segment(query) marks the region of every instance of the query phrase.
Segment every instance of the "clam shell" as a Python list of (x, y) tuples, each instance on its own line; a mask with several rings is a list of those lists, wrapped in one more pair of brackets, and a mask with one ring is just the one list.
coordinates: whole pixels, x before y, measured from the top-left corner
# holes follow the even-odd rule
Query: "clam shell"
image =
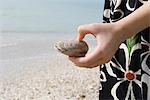
[(61, 41), (55, 44), (55, 49), (62, 53), (71, 57), (81, 57), (85, 56), (85, 55), (87, 52), (89, 48), (88, 47), (87, 43), (84, 41), (80, 41), (80, 42), (73, 40), (68, 41), (70, 40), (66, 41)]

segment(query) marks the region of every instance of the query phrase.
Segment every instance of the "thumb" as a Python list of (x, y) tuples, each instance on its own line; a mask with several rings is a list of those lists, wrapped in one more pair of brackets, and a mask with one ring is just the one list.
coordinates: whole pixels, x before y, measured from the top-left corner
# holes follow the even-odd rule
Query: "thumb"
[(78, 27), (78, 30), (77, 41), (82, 41), (84, 37), (88, 34), (92, 34), (92, 30), (91, 32), (92, 28), (90, 25), (82, 25)]

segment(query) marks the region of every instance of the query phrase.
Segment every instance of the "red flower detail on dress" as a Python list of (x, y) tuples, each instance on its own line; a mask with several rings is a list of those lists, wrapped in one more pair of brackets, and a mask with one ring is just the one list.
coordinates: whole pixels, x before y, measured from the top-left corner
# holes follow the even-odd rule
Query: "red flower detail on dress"
[(128, 80), (134, 80), (135, 78), (136, 77), (134, 72), (132, 71), (127, 71), (125, 74), (125, 78)]

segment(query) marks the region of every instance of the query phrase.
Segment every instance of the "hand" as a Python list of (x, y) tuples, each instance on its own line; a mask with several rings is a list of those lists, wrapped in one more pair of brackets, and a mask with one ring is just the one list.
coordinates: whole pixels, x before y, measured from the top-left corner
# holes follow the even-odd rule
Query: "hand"
[(77, 58), (73, 57), (69, 57), (69, 58), (72, 62), (78, 66), (92, 68), (110, 61), (113, 56), (121, 43), (126, 39), (132, 36), (137, 34), (137, 33), (150, 26), (150, 22), (149, 18), (150, 14), (149, 7), (150, 9), (150, 0), (149, 1), (129, 15), (114, 23), (96, 23), (85, 25), (80, 26), (78, 30), (78, 36), (77, 40), (81, 41), (84, 38), (86, 34), (90, 34), (94, 35), (97, 41), (97, 46), (92, 52), (88, 54), (84, 57)]
[(97, 47), (90, 53), (89, 53), (84, 57), (69, 57), (69, 61), (70, 60), (76, 65), (81, 67), (92, 68), (105, 63), (111, 60), (111, 59), (115, 53), (119, 46), (125, 39), (122, 37), (124, 37), (115, 25), (116, 24), (110, 23), (95, 23), (91, 24), (79, 26), (78, 31), (78, 33), (77, 40), (80, 41), (88, 34), (92, 34), (94, 36), (97, 41)]

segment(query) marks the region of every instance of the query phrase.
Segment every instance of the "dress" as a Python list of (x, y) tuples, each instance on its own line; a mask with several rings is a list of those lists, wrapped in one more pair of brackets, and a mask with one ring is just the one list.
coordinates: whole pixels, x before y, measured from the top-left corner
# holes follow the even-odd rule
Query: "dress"
[[(136, 35), (128, 39), (122, 43), (117, 51), (111, 61), (107, 63), (100, 66), (100, 77), (102, 86), (99, 92), (100, 93), (99, 98), (101, 100), (150, 100), (150, 28), (147, 28)], [(109, 23), (117, 21), (133, 12), (134, 11), (138, 8), (143, 5), (143, 0), (105, 0), (104, 12), (103, 17), (103, 22), (105, 23)]]

